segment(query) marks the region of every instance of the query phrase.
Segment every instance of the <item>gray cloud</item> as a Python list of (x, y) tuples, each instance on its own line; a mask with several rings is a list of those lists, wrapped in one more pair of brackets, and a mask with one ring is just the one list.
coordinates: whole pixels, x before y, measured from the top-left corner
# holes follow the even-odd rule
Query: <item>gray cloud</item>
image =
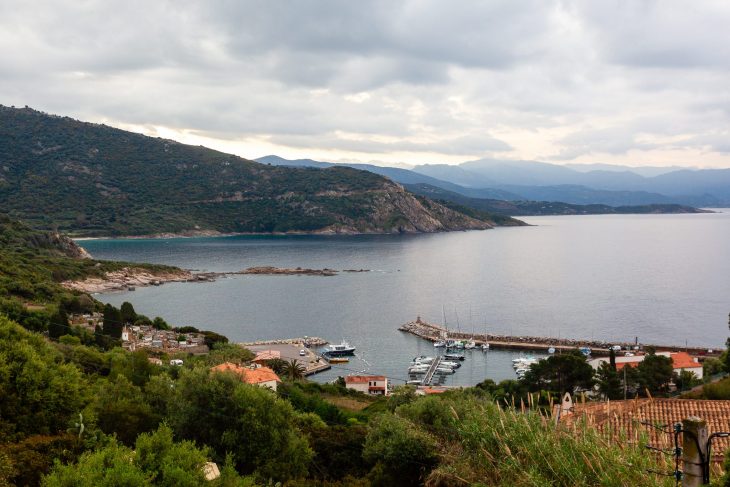
[(500, 157), (578, 160), (606, 155), (629, 161), (628, 154), (671, 150), (708, 160), (685, 162), (730, 166), (724, 135), (730, 130), (730, 93), (727, 80), (730, 63), (730, 4), (708, 1), (581, 2), (576, 0), (470, 1), (455, 3), (425, 0), (339, 2), (334, 0), (304, 2), (198, 1), (124, 2), (92, 0), (85, 2), (1, 2), (0, 11), (0, 103), (30, 106), (79, 118), (128, 125), (165, 127), (224, 141), (258, 140), (294, 150), (303, 158), (313, 149), (334, 151), (333, 157), (387, 158), (389, 153), (414, 153), (414, 159), (464, 156), (465, 161), (500, 152)]

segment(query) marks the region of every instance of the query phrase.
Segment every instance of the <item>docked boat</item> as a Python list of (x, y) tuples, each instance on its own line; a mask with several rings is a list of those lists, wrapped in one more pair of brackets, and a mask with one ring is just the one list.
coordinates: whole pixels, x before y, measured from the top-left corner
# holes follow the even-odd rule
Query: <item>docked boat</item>
[(439, 340), (435, 342), (434, 342), (433, 346), (436, 348), (442, 348), (446, 347), (446, 342), (443, 340)]
[(465, 349), (471, 350), (477, 347), (477, 346), (474, 340), (473, 339), (466, 342), (466, 344), (464, 346)]
[(486, 343), (486, 342), (481, 345), (481, 350), (485, 352), (489, 350), (490, 348), (490, 347), (489, 343)]
[(356, 348), (351, 346), (347, 342), (343, 340), (340, 344), (332, 344), (326, 348), (325, 353), (331, 357), (346, 356), (354, 355)]
[(548, 351), (549, 354), (554, 354), (556, 350), (553, 346), (549, 347), (547, 351)]
[(520, 357), (512, 360), (514, 369), (526, 369), (530, 367), (530, 365), (537, 363), (539, 361), (533, 357)]
[(442, 374), (454, 374), (455, 372), (455, 370), (449, 367), (440, 367), (440, 366), (436, 368), (435, 373)]
[(333, 357), (326, 357), (329, 363), (348, 363), (349, 359), (345, 357), (339, 357), (335, 356)]
[(447, 353), (443, 356), (446, 360), (453, 361), (461, 361), (465, 360), (465, 356), (461, 354)]

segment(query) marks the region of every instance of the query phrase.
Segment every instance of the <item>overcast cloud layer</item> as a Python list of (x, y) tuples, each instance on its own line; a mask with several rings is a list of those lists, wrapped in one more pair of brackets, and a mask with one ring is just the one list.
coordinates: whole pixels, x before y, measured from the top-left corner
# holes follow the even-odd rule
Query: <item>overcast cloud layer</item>
[(251, 158), (273, 153), (286, 157), (418, 163), (457, 162), (485, 157), (547, 160), (555, 162), (603, 162), (636, 165), (686, 165), (730, 168), (730, 4), (726, 1), (474, 1), (256, 1), (144, 2), (80, 1), (18, 2), (0, 1), (0, 104), (24, 106), (219, 148)]

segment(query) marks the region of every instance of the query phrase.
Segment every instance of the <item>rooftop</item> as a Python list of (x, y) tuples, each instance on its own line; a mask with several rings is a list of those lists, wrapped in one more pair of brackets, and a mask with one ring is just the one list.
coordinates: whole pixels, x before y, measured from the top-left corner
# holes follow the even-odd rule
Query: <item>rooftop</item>
[(221, 372), (232, 372), (241, 376), (242, 381), (249, 384), (256, 384), (273, 381), (280, 382), (281, 381), (277, 374), (271, 369), (267, 367), (260, 367), (253, 369), (227, 362), (211, 368), (212, 371)]
[[(696, 416), (707, 421), (709, 435), (715, 432), (730, 431), (730, 400), (705, 400), (650, 398), (618, 401), (592, 402), (574, 405), (573, 413), (561, 417), (561, 423), (575, 425), (577, 421), (583, 418), (598, 429), (615, 437), (617, 441), (621, 441), (619, 431), (625, 431), (629, 439), (637, 442), (642, 433), (648, 434), (648, 444), (662, 449), (674, 447), (672, 436), (642, 423), (649, 423), (662, 429), (670, 429), (671, 425), (691, 416)], [(713, 442), (713, 462), (722, 462), (724, 453), (730, 446), (730, 438), (716, 438)]]
[(364, 383), (372, 381), (385, 381), (387, 377), (383, 376), (363, 376), (350, 375), (345, 377), (345, 382), (353, 384), (356, 383)]

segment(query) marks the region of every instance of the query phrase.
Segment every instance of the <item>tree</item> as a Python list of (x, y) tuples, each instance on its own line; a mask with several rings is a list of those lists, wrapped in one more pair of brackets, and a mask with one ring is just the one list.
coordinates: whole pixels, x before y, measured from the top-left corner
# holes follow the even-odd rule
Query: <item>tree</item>
[(121, 321), (126, 324), (134, 324), (137, 318), (137, 315), (132, 304), (126, 301), (122, 303), (120, 309)]
[(671, 358), (666, 356), (650, 353), (645, 356), (644, 360), (639, 363), (637, 367), (640, 388), (640, 392), (647, 390), (653, 395), (667, 392), (669, 384), (673, 377), (673, 367)]
[(291, 380), (298, 380), (303, 378), (306, 371), (306, 368), (302, 365), (301, 365), (297, 359), (293, 359), (287, 362), (283, 368), (283, 372), (285, 376)]
[(152, 320), (152, 325), (155, 329), (162, 330), (169, 330), (171, 329), (169, 325), (163, 318), (159, 317), (155, 317), (153, 321)]
[(287, 362), (280, 358), (273, 358), (265, 361), (266, 366), (272, 369), (276, 374), (280, 375), (284, 375), (287, 366)]
[(96, 394), (93, 409), (97, 417), (97, 425), (104, 433), (111, 434), (116, 433), (118, 439), (124, 444), (132, 445), (139, 434), (154, 429), (161, 419), (146, 402), (139, 387), (135, 386), (125, 376), (119, 376), (114, 379), (102, 382)]
[(43, 480), (43, 487), (79, 487), (148, 485), (153, 486), (195, 486), (252, 485), (242, 483), (242, 479), (230, 468), (223, 469), (224, 477), (212, 482), (206, 481), (203, 467), (208, 460), (208, 448), (199, 448), (193, 443), (188, 441), (174, 442), (171, 428), (163, 425), (153, 433), (139, 435), (133, 450), (114, 441), (99, 450), (84, 453), (76, 464), (67, 465), (57, 462), (51, 474)]
[(523, 379), (529, 390), (534, 391), (544, 390), (561, 394), (565, 392), (574, 393), (576, 388), (587, 389), (591, 388), (594, 382), (593, 378), (594, 372), (593, 368), (588, 364), (585, 356), (577, 350), (572, 352), (551, 356), (532, 365), (525, 375)]
[(48, 327), (49, 338), (57, 339), (62, 336), (70, 333), (69, 321), (65, 310), (60, 306), (57, 311), (51, 316)]
[(694, 372), (686, 370), (681, 370), (680, 372), (674, 374), (673, 381), (678, 391), (683, 391), (688, 390), (692, 388), (697, 385), (701, 384), (701, 381)]
[(213, 449), (215, 460), (220, 461), (230, 452), (238, 472), (255, 473), (276, 480), (287, 480), (305, 475), (312, 455), (306, 439), (297, 428), (294, 420), (295, 414), (291, 405), (266, 389), (242, 383), (236, 374), (211, 373), (206, 369), (197, 368), (192, 370), (182, 370), (168, 406), (168, 420), (177, 437), (208, 445)]
[(103, 334), (117, 339), (121, 339), (123, 325), (121, 313), (119, 310), (110, 304), (106, 304), (103, 311)]
[(87, 387), (79, 370), (72, 364), (62, 364), (60, 354), (39, 335), (28, 331), (0, 315), (0, 441), (23, 437), (33, 434), (54, 434), (65, 429), (69, 421), (82, 410), (87, 401)]
[(599, 390), (604, 397), (608, 399), (614, 400), (623, 398), (623, 388), (622, 379), (620, 375), (610, 363), (604, 362), (600, 364), (600, 365), (596, 373), (596, 380)]
[(420, 485), (428, 473), (437, 463), (437, 444), (432, 437), (421, 431), (408, 420), (392, 415), (382, 415), (373, 421), (363, 448), (363, 459), (376, 466), (371, 473), (371, 479), (374, 485), (389, 485), (412, 486)]

